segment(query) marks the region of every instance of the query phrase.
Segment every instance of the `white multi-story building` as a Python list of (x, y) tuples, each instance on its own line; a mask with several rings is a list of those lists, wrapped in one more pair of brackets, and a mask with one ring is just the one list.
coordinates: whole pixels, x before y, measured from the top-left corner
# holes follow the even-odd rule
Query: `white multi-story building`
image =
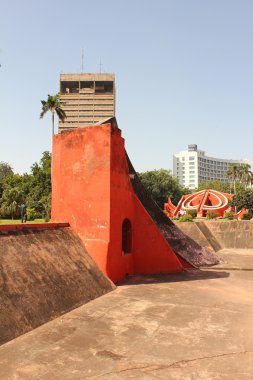
[(226, 181), (227, 177), (226, 173), (230, 165), (235, 164), (240, 164), (245, 163), (250, 164), (249, 160), (240, 160), (222, 159), (210, 157), (206, 156), (204, 151), (198, 150), (196, 144), (188, 145), (188, 150), (173, 155), (173, 173), (179, 180), (180, 184), (188, 188), (193, 189), (198, 187), (201, 182), (204, 182), (214, 180)]

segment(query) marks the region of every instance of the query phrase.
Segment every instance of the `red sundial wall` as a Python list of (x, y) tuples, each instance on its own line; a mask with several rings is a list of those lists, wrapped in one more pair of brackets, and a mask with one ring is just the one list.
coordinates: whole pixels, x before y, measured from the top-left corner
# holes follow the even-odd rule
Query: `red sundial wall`
[(143, 274), (179, 272), (183, 270), (183, 265), (137, 197), (131, 185), (124, 145), (124, 140), (121, 136), (121, 131), (111, 123), (98, 126), (79, 128), (61, 133), (54, 137), (53, 148), (52, 181), (52, 220), (69, 222), (74, 231), (78, 233), (88, 251), (103, 272), (108, 275), (111, 280), (115, 282), (124, 278), (126, 274)]

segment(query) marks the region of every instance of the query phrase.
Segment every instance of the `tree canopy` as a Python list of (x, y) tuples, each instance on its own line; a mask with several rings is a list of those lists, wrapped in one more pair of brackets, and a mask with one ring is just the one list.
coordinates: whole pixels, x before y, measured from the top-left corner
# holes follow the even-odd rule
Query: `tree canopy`
[(233, 164), (229, 167), (227, 172), (227, 176), (230, 180), (233, 185), (233, 200), (231, 204), (235, 207), (235, 212), (243, 208), (243, 207), (247, 209), (252, 210), (253, 205), (251, 203), (252, 192), (253, 174), (251, 170), (250, 164), (246, 164)]
[(12, 169), (10, 165), (8, 163), (4, 162), (0, 162), (0, 198), (2, 197), (3, 191), (3, 182), (4, 178), (10, 175), (12, 175), (14, 174)]
[(172, 175), (171, 171), (163, 169), (148, 171), (142, 173), (138, 173), (140, 179), (142, 183), (153, 199), (163, 210), (164, 206), (164, 203), (167, 202), (169, 196), (171, 198), (174, 204), (177, 204), (181, 197), (185, 194), (190, 193), (190, 190), (185, 188), (180, 185), (178, 179)]
[(253, 174), (251, 170), (250, 171), (251, 167), (249, 164), (244, 163), (242, 164), (231, 164), (227, 171), (227, 177), (233, 185), (233, 193), (236, 194), (236, 184), (240, 183), (241, 184), (243, 185), (245, 189), (250, 186), (252, 186), (253, 180)]
[(18, 174), (14, 174), (12, 170), (0, 181), (0, 186), (1, 190), (0, 197), (0, 218), (18, 218), (20, 215), (20, 205), (25, 201), (28, 209), (32, 210), (34, 214), (39, 217), (44, 216), (50, 217), (51, 205), (51, 154), (47, 151), (42, 154), (42, 157), (39, 163), (34, 163), (31, 168), (31, 174), (26, 173), (22, 175)]
[(0, 183), (2, 183), (3, 179), (7, 176), (13, 174), (14, 174), (12, 168), (8, 163), (4, 162), (0, 162)]
[(253, 191), (252, 189), (248, 189), (240, 188), (242, 189), (238, 190), (236, 194), (234, 195), (232, 200), (231, 203), (232, 206), (236, 206), (237, 210), (238, 211), (239, 211), (243, 208), (244, 208), (253, 213)]
[(230, 186), (228, 182), (224, 182), (219, 180), (214, 180), (210, 181), (202, 182), (199, 184), (199, 186), (196, 191), (200, 191), (206, 189), (211, 189), (216, 190), (222, 192), (229, 193), (230, 191)]

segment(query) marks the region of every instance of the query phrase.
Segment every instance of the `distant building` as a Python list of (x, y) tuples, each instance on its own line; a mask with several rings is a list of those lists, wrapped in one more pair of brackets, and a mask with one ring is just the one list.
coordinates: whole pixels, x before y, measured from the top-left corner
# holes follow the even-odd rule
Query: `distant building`
[(66, 130), (94, 124), (104, 119), (115, 116), (115, 78), (114, 74), (94, 74), (83, 73), (79, 74), (61, 74), (60, 79), (60, 98), (62, 105), (67, 117), (63, 122), (59, 121), (59, 132)]
[(214, 180), (226, 181), (227, 177), (226, 173), (230, 165), (235, 164), (239, 164), (246, 163), (250, 164), (249, 160), (236, 160), (215, 158), (206, 156), (204, 151), (198, 150), (196, 144), (188, 145), (188, 150), (173, 155), (173, 173), (179, 180), (180, 184), (191, 189), (197, 188), (201, 182), (204, 182)]

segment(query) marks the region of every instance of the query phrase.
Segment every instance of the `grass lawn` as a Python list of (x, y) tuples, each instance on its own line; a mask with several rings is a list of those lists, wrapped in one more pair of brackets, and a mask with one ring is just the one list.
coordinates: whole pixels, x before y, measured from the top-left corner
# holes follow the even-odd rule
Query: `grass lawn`
[[(0, 219), (0, 224), (21, 224), (21, 223), (20, 219), (16, 220), (6, 219)], [(26, 223), (32, 224), (39, 223), (45, 223), (45, 220), (43, 219), (36, 219), (32, 221), (27, 221)]]

